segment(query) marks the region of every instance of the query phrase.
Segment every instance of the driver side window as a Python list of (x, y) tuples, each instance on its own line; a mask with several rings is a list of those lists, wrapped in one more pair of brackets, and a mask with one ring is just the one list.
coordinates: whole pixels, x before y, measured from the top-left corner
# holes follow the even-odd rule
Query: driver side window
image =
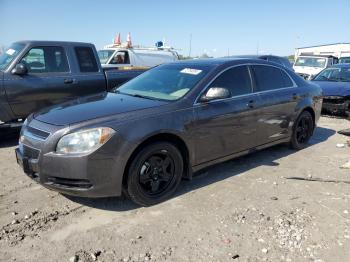
[(250, 76), (247, 66), (239, 66), (227, 70), (224, 72), (217, 78), (213, 81), (209, 87), (209, 88), (214, 87), (220, 87), (225, 88), (229, 90), (232, 96), (244, 95), (247, 94), (252, 93), (251, 79)]
[(28, 70), (28, 73), (52, 73), (52, 72), (56, 73), (69, 72), (69, 67), (67, 57), (65, 53), (64, 48), (59, 46), (48, 46), (44, 47), (34, 47), (22, 58), (21, 63), (25, 64)]
[(21, 63), (25, 64), (28, 70), (28, 73), (43, 73), (47, 71), (46, 69), (46, 65), (45, 61), (44, 52), (43, 48), (33, 48), (25, 55), (26, 56), (22, 58)]

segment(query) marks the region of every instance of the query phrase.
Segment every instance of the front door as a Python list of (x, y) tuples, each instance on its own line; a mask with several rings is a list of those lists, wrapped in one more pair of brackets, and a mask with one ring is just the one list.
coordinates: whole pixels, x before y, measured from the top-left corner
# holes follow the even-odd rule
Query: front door
[(5, 87), (9, 103), (14, 114), (19, 118), (23, 118), (36, 111), (48, 106), (67, 100), (74, 98), (76, 94), (74, 90), (75, 84), (71, 79), (71, 75), (66, 55), (63, 47), (57, 46), (47, 46), (43, 47), (32, 47), (20, 62), (26, 65), (28, 72), (26, 75), (19, 75), (9, 74), (4, 82), (4, 87)]
[(214, 101), (207, 103), (197, 103), (194, 108), (196, 118), (194, 127), (193, 138), (195, 142), (195, 146), (196, 164), (200, 164), (212, 160), (227, 156), (231, 154), (246, 150), (255, 146), (256, 142), (256, 130), (257, 112), (254, 107), (259, 95), (252, 94), (252, 83), (249, 70), (247, 66), (239, 66), (226, 70), (221, 74), (210, 84), (208, 88), (213, 87), (224, 87), (231, 91), (231, 98)]

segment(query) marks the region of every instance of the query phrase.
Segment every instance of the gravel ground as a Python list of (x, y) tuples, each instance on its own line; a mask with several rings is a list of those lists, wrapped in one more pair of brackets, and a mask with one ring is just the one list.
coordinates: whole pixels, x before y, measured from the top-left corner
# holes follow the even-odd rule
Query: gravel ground
[(333, 261), (349, 261), (350, 253), (350, 169), (340, 168), (350, 160), (349, 138), (335, 132), (350, 127), (350, 121), (334, 118), (322, 118), (308, 148), (297, 152), (280, 145), (212, 167), (197, 174), (193, 181), (183, 181), (177, 195), (170, 200), (150, 208), (139, 208), (128, 200), (120, 198), (90, 199), (67, 197), (46, 189), (27, 178), (15, 163), (14, 149), (17, 142), (17, 136), (0, 134), (0, 261)]

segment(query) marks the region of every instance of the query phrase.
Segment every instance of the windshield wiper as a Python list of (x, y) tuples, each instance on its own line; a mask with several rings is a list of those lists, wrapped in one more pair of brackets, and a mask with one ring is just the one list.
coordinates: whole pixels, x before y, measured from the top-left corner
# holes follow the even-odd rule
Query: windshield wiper
[(154, 100), (159, 100), (159, 99), (152, 97), (147, 96), (134, 93), (135, 94), (123, 93), (121, 94), (129, 95), (135, 97), (147, 99)]
[(131, 96), (141, 98), (153, 100), (160, 100), (158, 99), (153, 97), (145, 96), (140, 94), (134, 93), (125, 93), (118, 90), (114, 90), (114, 93), (118, 93), (119, 94)]

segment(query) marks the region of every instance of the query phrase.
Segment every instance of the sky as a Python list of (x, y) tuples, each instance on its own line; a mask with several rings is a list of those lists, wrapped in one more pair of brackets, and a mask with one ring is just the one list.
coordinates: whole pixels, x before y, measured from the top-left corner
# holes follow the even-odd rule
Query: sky
[(8, 46), (12, 42), (20, 40), (57, 40), (89, 42), (95, 44), (98, 49), (111, 42), (115, 35), (120, 32), (123, 42), (130, 31), (133, 43), (145, 46), (154, 46), (155, 42), (162, 40), (177, 49), (180, 54), (198, 56), (204, 53), (215, 57), (244, 54), (266, 54), (287, 55), (294, 54), (294, 49), (298, 47), (341, 42), (350, 42), (350, 0), (344, 0), (234, 0), (228, 1), (222, 0), (208, 1), (186, 0), (161, 1), (147, 0), (105, 0), (101, 1), (77, 0), (0, 0), (0, 45)]

